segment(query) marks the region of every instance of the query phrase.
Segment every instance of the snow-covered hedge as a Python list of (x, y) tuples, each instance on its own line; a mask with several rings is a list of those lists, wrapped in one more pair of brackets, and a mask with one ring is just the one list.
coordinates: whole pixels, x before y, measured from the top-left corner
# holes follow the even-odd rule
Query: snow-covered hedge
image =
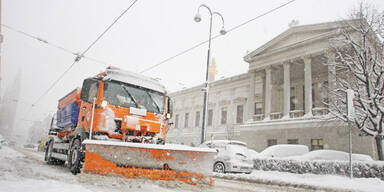
[[(321, 174), (342, 175), (349, 176), (349, 161), (320, 161), (322, 160), (314, 161), (305, 161), (282, 159), (267, 159), (254, 159), (254, 168), (257, 170), (286, 172), (302, 174), (304, 173)], [(384, 181), (384, 162), (363, 162), (353, 162), (353, 173), (354, 177), (361, 178), (379, 178)]]

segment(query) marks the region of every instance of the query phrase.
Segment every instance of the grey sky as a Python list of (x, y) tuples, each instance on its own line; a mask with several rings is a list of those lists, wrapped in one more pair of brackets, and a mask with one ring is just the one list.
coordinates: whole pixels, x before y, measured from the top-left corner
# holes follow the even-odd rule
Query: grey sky
[[(233, 1), (211, 0), (139, 0), (86, 55), (130, 71), (138, 72), (162, 61), (208, 38), (208, 13), (203, 9), (201, 13), (203, 21), (199, 23), (194, 23), (193, 18), (199, 5), (205, 3), (215, 11), (221, 12), (225, 19), (225, 27), (230, 28), (250, 19), (284, 3), (290, 0), (245, 0)], [(48, 113), (56, 110), (57, 100), (75, 88), (80, 86), (83, 79), (94, 75), (103, 70), (106, 66), (84, 59), (75, 65), (71, 70), (33, 109), (27, 118), (25, 114), (31, 102), (32, 104), (74, 60), (74, 56), (4, 28), (3, 27), (4, 41), (2, 48), (2, 73), (3, 79), (1, 87), (3, 95), (4, 88), (12, 82), (18, 69), (22, 70), (22, 87), (18, 111), (18, 118), (24, 118), (34, 120), (40, 120)], [(81, 52), (127, 7), (134, 1), (125, 0), (3, 0), (2, 23), (42, 38), (76, 52)], [(212, 55), (215, 59), (218, 66), (218, 78), (223, 76), (227, 77), (246, 72), (249, 66), (242, 59), (247, 51), (252, 51), (288, 28), (288, 23), (293, 19), (299, 20), (300, 25), (331, 21), (345, 18), (349, 10), (358, 5), (359, 0), (297, 0), (297, 1), (273, 13), (256, 20), (241, 28), (213, 41), (212, 46)], [(151, 77), (160, 78), (162, 82), (169, 90), (173, 91), (199, 84), (204, 81), (207, 44), (172, 60), (144, 74)], [(214, 18), (213, 33), (217, 35), (221, 26), (220, 18)], [(382, 10), (384, 6), (384, 1), (378, 0), (367, 1)], [(20, 120), (17, 127), (27, 127), (32, 123)]]

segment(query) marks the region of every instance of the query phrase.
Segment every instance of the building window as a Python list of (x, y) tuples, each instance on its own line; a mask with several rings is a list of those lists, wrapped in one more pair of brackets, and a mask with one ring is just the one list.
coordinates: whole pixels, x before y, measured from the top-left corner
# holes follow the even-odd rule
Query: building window
[(288, 139), (287, 142), (289, 144), (299, 144), (298, 139)]
[(174, 124), (175, 128), (178, 128), (179, 118), (179, 114), (176, 114), (175, 116), (175, 120)]
[(268, 139), (267, 141), (267, 145), (268, 147), (273, 145), (277, 145), (277, 139)]
[(261, 102), (256, 102), (255, 105), (255, 114), (262, 114), (263, 112), (263, 103)]
[(295, 87), (291, 87), (290, 90), (290, 109), (291, 111), (296, 110), (297, 99), (296, 96)]
[(321, 94), (322, 102), (325, 102), (323, 103), (328, 104), (329, 102), (328, 96), (328, 92), (329, 88), (328, 81), (324, 81), (321, 87)]
[(185, 117), (184, 126), (185, 128), (189, 128), (188, 127), (189, 113), (185, 113)]
[(208, 126), (212, 126), (213, 118), (213, 111), (214, 110), (210, 109), (208, 111), (208, 120), (207, 124)]
[(200, 121), (200, 111), (198, 111), (196, 112), (195, 123), (195, 127), (199, 127)]
[(302, 91), (303, 97), (302, 96), (303, 100), (303, 108), (301, 109), (305, 110), (305, 99), (306, 101), (305, 94), (305, 85), (303, 85), (303, 87)]
[(221, 125), (223, 125), (227, 123), (227, 109), (225, 106), (223, 109), (222, 107), (221, 114)]
[(237, 110), (236, 119), (236, 123), (243, 123), (243, 114), (244, 108), (243, 110), (243, 105), (237, 105)]
[(322, 149), (324, 148), (323, 143), (323, 139), (311, 139), (311, 150), (317, 150)]
[(315, 86), (317, 86), (317, 84), (312, 84), (312, 107), (315, 108)]

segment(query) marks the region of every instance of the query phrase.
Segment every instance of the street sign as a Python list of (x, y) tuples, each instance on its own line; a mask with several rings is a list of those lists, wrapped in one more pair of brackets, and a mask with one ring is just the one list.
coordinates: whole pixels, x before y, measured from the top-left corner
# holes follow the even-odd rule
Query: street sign
[(347, 92), (347, 116), (349, 120), (349, 121), (353, 121), (355, 117), (354, 99), (355, 98), (354, 91), (351, 89), (347, 89), (346, 94)]

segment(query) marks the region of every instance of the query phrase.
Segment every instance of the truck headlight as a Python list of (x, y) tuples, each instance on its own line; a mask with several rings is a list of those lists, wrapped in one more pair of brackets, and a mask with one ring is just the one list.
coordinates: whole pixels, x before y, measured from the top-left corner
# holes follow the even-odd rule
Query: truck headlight
[(108, 102), (104, 100), (103, 99), (101, 106), (104, 108), (107, 106)]

